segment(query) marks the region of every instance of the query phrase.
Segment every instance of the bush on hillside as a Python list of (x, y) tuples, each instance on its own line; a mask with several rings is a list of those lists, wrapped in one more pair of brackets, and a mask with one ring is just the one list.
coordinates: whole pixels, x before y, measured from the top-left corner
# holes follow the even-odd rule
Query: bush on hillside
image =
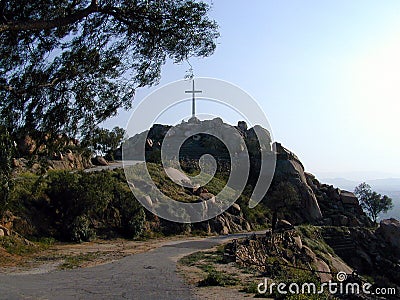
[(109, 231), (114, 231), (127, 237), (137, 238), (143, 231), (145, 220), (145, 215), (142, 207), (134, 197), (127, 184), (122, 170), (116, 171), (106, 171), (90, 173), (81, 172), (53, 171), (42, 177), (30, 174), (16, 178), (17, 184), (11, 195), (13, 211), (17, 215), (28, 220), (36, 220), (38, 215), (47, 217), (40, 219), (40, 226), (48, 228), (47, 234), (63, 240), (80, 242), (89, 240), (94, 237), (96, 233), (103, 233)]

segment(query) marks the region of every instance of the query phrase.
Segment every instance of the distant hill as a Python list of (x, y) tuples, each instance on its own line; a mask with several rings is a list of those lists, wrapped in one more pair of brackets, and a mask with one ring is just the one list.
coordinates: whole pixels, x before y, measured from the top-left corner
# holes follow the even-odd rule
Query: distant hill
[(378, 179), (366, 181), (371, 185), (371, 187), (374, 189), (380, 191), (392, 191), (397, 192), (395, 191), (400, 191), (400, 178), (387, 178), (383, 179)]
[(320, 181), (328, 184), (329, 184), (344, 190), (353, 191), (355, 187), (359, 184), (357, 181), (350, 180), (343, 178), (324, 178)]
[(388, 211), (388, 213), (380, 215), (380, 219), (395, 218), (399, 220), (400, 220), (400, 191), (389, 191), (385, 192), (379, 192), (387, 195), (393, 199), (394, 208), (392, 210)]

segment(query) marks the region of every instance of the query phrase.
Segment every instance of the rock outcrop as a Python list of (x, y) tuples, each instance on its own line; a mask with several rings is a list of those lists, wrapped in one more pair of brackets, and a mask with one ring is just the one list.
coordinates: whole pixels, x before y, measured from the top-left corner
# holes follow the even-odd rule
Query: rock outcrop
[[(251, 266), (265, 274), (272, 275), (283, 266), (288, 266), (292, 268), (296, 268), (303, 264), (315, 271), (321, 282), (327, 282), (333, 279), (334, 272), (343, 271), (350, 273), (353, 271), (348, 265), (335, 255), (328, 255), (324, 256), (318, 255), (310, 247), (303, 244), (302, 240), (302, 236), (295, 228), (290, 228), (273, 235), (268, 230), (265, 236), (258, 235), (254, 235), (248, 238), (240, 240), (236, 240), (226, 245), (224, 257), (227, 261), (232, 261), (247, 267)], [(289, 267), (284, 269), (288, 271)], [(273, 258), (274, 263), (271, 262)]]
[(301, 214), (305, 219), (305, 221), (314, 222), (322, 219), (322, 214), (316, 197), (312, 189), (308, 184), (303, 165), (295, 154), (285, 148), (279, 143), (273, 144), (277, 154), (277, 159), (274, 180), (280, 182), (286, 181), (291, 183), (297, 188), (299, 195), (299, 200), (300, 202), (298, 206), (302, 209)]
[[(165, 138), (172, 136), (185, 140), (180, 149), (179, 155), (182, 163), (191, 165), (191, 160), (196, 161), (204, 154), (208, 153), (219, 159), (219, 165), (224, 166), (224, 170), (229, 170), (230, 157), (224, 144), (214, 137), (206, 134), (192, 134), (197, 131), (205, 132), (209, 130), (220, 133), (222, 137), (225, 132), (230, 132), (235, 137), (225, 137), (225, 141), (235, 140), (240, 142), (229, 146), (237, 154), (247, 150), (250, 158), (251, 168), (251, 177), (247, 183), (254, 186), (260, 165), (260, 151), (274, 152), (276, 156), (276, 167), (273, 183), (288, 182), (294, 187), (298, 197), (298, 203), (295, 204), (296, 210), (289, 221), (295, 224), (306, 222), (317, 224), (344, 226), (367, 226), (371, 225), (370, 221), (363, 211), (353, 193), (336, 189), (332, 186), (321, 184), (313, 175), (306, 172), (300, 160), (295, 154), (278, 143), (272, 144), (270, 133), (265, 129), (257, 125), (249, 129), (244, 121), (239, 121), (237, 127), (226, 124), (219, 118), (201, 121), (197, 119), (184, 122), (173, 127), (165, 125), (156, 124), (149, 130), (136, 135), (127, 141), (125, 159), (136, 159), (135, 155), (145, 148), (147, 157), (153, 158), (160, 155), (161, 146)], [(265, 141), (260, 144), (256, 133), (260, 134), (265, 137)], [(237, 130), (231, 131), (232, 127)]]
[(96, 156), (91, 160), (94, 165), (99, 166), (107, 166), (108, 164), (108, 163), (104, 157), (100, 156)]
[(29, 156), (35, 154), (41, 155), (47, 153), (48, 155), (49, 150), (48, 143), (52, 143), (52, 146), (57, 146), (54, 148), (67, 147), (67, 146), (74, 147), (79, 146), (79, 141), (74, 138), (70, 138), (65, 135), (59, 135), (54, 138), (51, 138), (50, 135), (46, 135), (40, 139), (34, 139), (31, 135), (27, 134), (23, 136), (18, 138), (15, 140), (16, 145), (16, 149), (20, 156)]
[(390, 219), (381, 220), (379, 228), (377, 229), (376, 234), (386, 241), (388, 243), (395, 249), (396, 249), (399, 257), (400, 257), (400, 221), (392, 218)]
[(386, 282), (380, 282), (386, 286), (390, 281), (400, 287), (400, 267), (399, 263), (400, 255), (400, 249), (398, 248), (399, 234), (399, 221), (392, 219), (381, 221), (381, 226), (375, 230), (371, 228), (361, 227), (326, 227), (323, 231), (323, 236), (326, 242), (330, 245), (334, 252), (342, 258), (344, 262), (361, 273), (375, 277), (386, 278)]
[[(156, 124), (149, 130), (136, 135), (127, 140), (123, 146), (125, 159), (139, 159), (143, 151), (144, 144), (147, 157), (151, 156), (152, 152), (160, 151), (164, 139), (170, 143), (181, 141), (185, 141), (180, 148), (180, 157), (190, 158), (194, 159), (198, 158), (205, 153), (209, 153), (221, 157), (229, 158), (229, 154), (227, 154), (227, 149), (231, 149), (232, 153), (235, 154), (242, 152), (246, 149), (246, 145), (242, 137), (241, 133), (232, 126), (223, 122), (219, 117), (214, 119), (201, 121), (192, 119), (172, 127), (167, 125)], [(227, 144), (225, 145), (215, 137), (218, 136)]]
[(373, 225), (371, 221), (362, 209), (355, 195), (351, 192), (341, 190), (330, 185), (320, 183), (312, 174), (306, 173), (306, 176), (308, 184), (312, 189), (316, 197), (323, 216), (322, 223), (323, 225), (332, 226), (344, 226), (355, 227), (364, 226), (368, 227)]
[(31, 160), (24, 158), (13, 158), (13, 174), (24, 172), (41, 173), (45, 172), (49, 170), (81, 170), (92, 167), (93, 165), (89, 156), (79, 153), (75, 153), (68, 149), (65, 153), (54, 154), (51, 159), (41, 158), (43, 159), (36, 158), (35, 160), (34, 156)]

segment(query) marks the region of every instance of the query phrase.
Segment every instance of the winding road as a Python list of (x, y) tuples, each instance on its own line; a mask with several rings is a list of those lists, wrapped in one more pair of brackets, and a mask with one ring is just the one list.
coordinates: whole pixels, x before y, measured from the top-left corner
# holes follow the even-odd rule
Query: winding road
[(0, 275), (0, 299), (133, 299), (195, 299), (190, 286), (184, 283), (183, 279), (177, 274), (176, 263), (179, 258), (199, 250), (211, 248), (234, 238), (244, 237), (252, 233), (236, 234), (199, 239), (167, 242), (160, 247), (144, 253), (132, 255), (117, 261), (93, 267), (31, 275)]

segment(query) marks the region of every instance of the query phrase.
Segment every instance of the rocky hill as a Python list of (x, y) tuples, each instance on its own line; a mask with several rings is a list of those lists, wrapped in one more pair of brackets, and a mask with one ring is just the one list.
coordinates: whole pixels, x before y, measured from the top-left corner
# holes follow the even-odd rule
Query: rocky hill
[[(222, 190), (229, 176), (231, 162), (227, 147), (237, 155), (247, 151), (250, 159), (250, 172), (245, 190), (233, 206), (222, 214), (208, 221), (183, 226), (185, 231), (197, 230), (209, 233), (227, 233), (258, 228), (260, 226), (271, 226), (274, 213), (279, 219), (284, 219), (295, 225), (305, 223), (330, 226), (369, 227), (373, 224), (362, 210), (354, 194), (319, 182), (312, 174), (305, 172), (303, 165), (298, 157), (279, 143), (272, 143), (269, 132), (259, 126), (248, 128), (246, 122), (239, 122), (236, 127), (224, 123), (219, 117), (212, 120), (200, 121), (194, 118), (173, 127), (156, 124), (149, 130), (130, 138), (127, 142), (129, 152), (124, 153), (126, 159), (134, 159), (144, 146), (146, 158), (153, 163), (151, 169), (158, 187), (166, 194), (178, 197), (177, 201), (190, 202), (202, 202), (208, 209), (213, 204), (211, 200)], [(21, 177), (17, 174), (28, 171), (38, 174), (42, 174), (50, 169), (74, 170), (89, 167), (91, 160), (68, 151), (53, 160), (46, 159), (45, 167), (36, 162), (32, 165), (23, 159), (14, 159), (14, 171), (20, 182), (30, 188), (16, 188), (12, 197), (16, 209), (20, 209), (21, 198), (37, 199), (35, 203), (23, 199), (25, 207), (22, 211), (22, 218), (27, 220), (31, 228), (30, 232), (39, 232), (44, 228), (53, 226), (45, 223), (39, 231), (34, 224), (35, 216), (28, 213), (35, 210), (37, 215), (46, 214), (54, 209), (52, 202), (65, 196), (57, 196), (57, 191), (48, 191), (55, 183), (43, 181), (57, 179), (67, 181), (67, 173), (45, 177)], [(205, 186), (197, 186), (194, 182), (192, 188), (178, 186), (168, 177), (160, 163), (162, 142), (168, 133), (181, 137), (184, 141), (180, 149), (179, 158), (182, 169), (186, 172), (193, 174), (199, 171), (198, 159), (205, 153), (215, 156), (218, 166), (214, 180)], [(259, 176), (261, 157), (261, 152), (276, 156), (276, 168), (269, 190), (259, 205), (252, 209), (248, 207), (250, 197)], [(147, 230), (158, 232), (162, 228), (171, 227), (170, 233), (175, 231), (176, 226), (170, 222), (157, 220), (153, 222), (154, 216), (147, 211)], [(231, 136), (225, 137), (229, 145), (224, 144), (214, 136), (204, 133), (190, 134), (194, 127), (204, 132), (211, 129), (223, 136), (225, 130), (234, 129), (233, 133), (241, 142)], [(76, 174), (77, 178), (68, 179), (82, 182), (89, 181), (93, 187), (73, 186), (74, 189), (95, 190), (95, 176)], [(143, 200), (152, 205), (158, 205), (152, 191), (147, 190)], [(125, 178), (117, 173), (108, 176), (118, 178), (121, 184), (126, 184)], [(106, 223), (100, 215), (99, 220), (91, 220), (92, 226)], [(39, 184), (46, 186), (46, 190), (33, 190)], [(174, 173), (183, 178), (188, 176), (175, 169)], [(263, 142), (259, 142), (257, 133), (261, 135)], [(83, 193), (77, 192), (77, 197), (83, 197)], [(119, 201), (112, 196), (109, 201)], [(60, 221), (48, 219), (54, 224)], [(76, 203), (82, 203), (80, 199), (75, 199)], [(71, 215), (72, 220), (79, 216)], [(80, 213), (86, 213), (79, 208)], [(103, 214), (113, 213), (107, 211)]]
[[(259, 152), (266, 151), (276, 155), (276, 167), (274, 177), (268, 193), (260, 205), (270, 209), (278, 207), (279, 215), (294, 224), (311, 223), (311, 224), (355, 227), (360, 226), (372, 226), (371, 222), (361, 208), (354, 194), (319, 182), (312, 174), (305, 172), (303, 165), (298, 157), (279, 143), (272, 143), (269, 132), (259, 126), (248, 128), (246, 123), (242, 121), (235, 126), (235, 133), (243, 138), (244, 143), (232, 145), (238, 154), (244, 151), (248, 151), (251, 165), (250, 174), (247, 185), (249, 189), (253, 187), (258, 177), (261, 157)], [(228, 172), (230, 164), (229, 154), (224, 144), (213, 136), (203, 134), (189, 135), (194, 126), (205, 131), (209, 128), (222, 131), (231, 125), (223, 123), (221, 119), (217, 118), (212, 120), (201, 121), (194, 119), (182, 123), (173, 127), (165, 125), (156, 124), (150, 130), (134, 136), (127, 141), (129, 152), (125, 153), (125, 159), (134, 159), (138, 158), (135, 154), (140, 152), (145, 143), (145, 157), (155, 162), (160, 162), (160, 154), (163, 141), (166, 135), (171, 133), (178, 136), (182, 136), (186, 139), (179, 152), (179, 156), (183, 169), (191, 171), (198, 169), (198, 158), (204, 154), (210, 154), (216, 157), (222, 173)], [(232, 224), (232, 216), (227, 212), (217, 218), (221, 224), (214, 229), (220, 228), (223, 233), (230, 232), (229, 227), (235, 230), (244, 229), (242, 220), (237, 220), (240, 224)], [(294, 193), (291, 203), (286, 203), (285, 192), (287, 188)], [(255, 131), (264, 134), (264, 143), (260, 144)], [(270, 217), (266, 213), (264, 222), (270, 222)], [(246, 196), (250, 196), (248, 192)]]

